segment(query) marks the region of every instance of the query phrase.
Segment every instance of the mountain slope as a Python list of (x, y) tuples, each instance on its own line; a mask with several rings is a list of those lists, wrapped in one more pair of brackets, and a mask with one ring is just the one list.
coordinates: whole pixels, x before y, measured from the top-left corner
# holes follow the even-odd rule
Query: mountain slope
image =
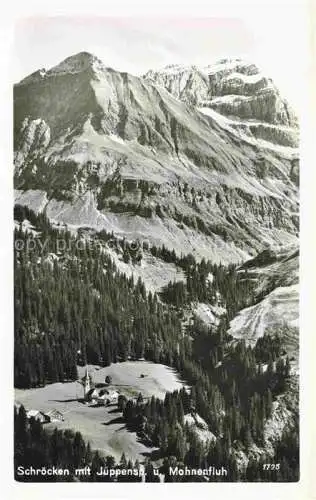
[[(87, 53), (81, 53), (67, 59), (49, 71), (41, 70), (23, 80), (14, 87), (15, 173), (16, 196), (19, 203), (25, 203), (36, 210), (44, 210), (51, 219), (76, 227), (87, 226), (110, 231), (130, 239), (138, 238), (176, 250), (177, 254), (193, 252), (197, 258), (207, 257), (215, 261), (240, 262), (274, 244), (288, 244), (297, 241), (298, 227), (298, 190), (296, 181), (298, 154), (294, 148), (271, 148), (269, 144), (252, 141), (245, 135), (238, 136), (234, 130), (173, 96), (166, 90), (149, 81), (105, 67), (97, 58)], [(277, 120), (288, 124), (279, 112)]]
[(266, 333), (273, 335), (277, 332), (281, 335), (282, 342), (288, 353), (298, 361), (298, 354), (299, 298), (298, 272), (299, 268), (299, 253), (298, 248), (291, 247), (287, 248), (277, 249), (262, 252), (254, 259), (245, 263), (239, 270), (241, 280), (247, 270), (247, 278), (255, 283), (254, 292), (258, 301), (255, 305), (241, 310), (231, 322), (229, 332), (234, 338), (243, 338), (248, 344), (255, 345), (258, 339)]

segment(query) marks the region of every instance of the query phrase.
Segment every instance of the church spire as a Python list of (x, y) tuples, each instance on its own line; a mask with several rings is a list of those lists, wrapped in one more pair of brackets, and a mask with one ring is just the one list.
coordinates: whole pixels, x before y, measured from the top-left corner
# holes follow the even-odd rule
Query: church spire
[(91, 388), (91, 378), (88, 369), (88, 365), (86, 368), (86, 373), (83, 379), (84, 391), (84, 397), (86, 397), (89, 392)]

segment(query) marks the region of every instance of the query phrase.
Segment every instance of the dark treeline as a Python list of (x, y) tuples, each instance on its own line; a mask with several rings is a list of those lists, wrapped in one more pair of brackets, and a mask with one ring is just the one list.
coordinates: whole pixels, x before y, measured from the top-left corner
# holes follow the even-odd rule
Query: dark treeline
[[(191, 393), (185, 389), (166, 394), (164, 401), (154, 397), (145, 403), (140, 394), (136, 400), (127, 400), (121, 401), (120, 408), (127, 425), (131, 431), (136, 431), (141, 439), (148, 444), (159, 448), (159, 454), (156, 458), (162, 460), (161, 472), (165, 474), (165, 481), (192, 481), (192, 478), (176, 478), (169, 474), (169, 467), (207, 468), (212, 467), (219, 469), (225, 467), (229, 475), (220, 477), (212, 476), (209, 481), (298, 481), (298, 426), (283, 435), (281, 440), (277, 443), (274, 456), (262, 455), (258, 460), (250, 460), (246, 468), (238, 465), (238, 452), (248, 452), (253, 442), (253, 435), (248, 424), (243, 424), (244, 420), (233, 402), (231, 412), (228, 412), (222, 421), (221, 429), (216, 429), (216, 435), (204, 441), (199, 438), (197, 432), (201, 424), (197, 419), (195, 428), (191, 426), (187, 418), (195, 419), (196, 409), (200, 404), (199, 398), (205, 395), (197, 387)], [(254, 426), (256, 433), (262, 438), (260, 425), (261, 419), (260, 410), (264, 411), (268, 417), (272, 404), (271, 394), (269, 394), (265, 406), (257, 405), (258, 398), (252, 399), (251, 404), (253, 411), (253, 420), (250, 424)], [(277, 469), (264, 469), (267, 463), (279, 464)], [(193, 480), (204, 480), (200, 477)], [(213, 409), (217, 408), (215, 402)]]
[[(258, 444), (262, 444), (264, 423), (271, 414), (273, 398), (284, 391), (290, 372), (289, 357), (275, 357), (274, 344), (270, 343), (272, 349), (267, 354), (269, 362), (264, 371), (262, 360), (256, 354), (256, 348), (247, 347), (244, 341), (231, 342), (231, 337), (227, 335), (224, 321), (215, 333), (206, 328), (202, 323), (195, 323), (189, 331), (192, 339), (192, 359), (199, 359), (199, 369), (190, 364), (180, 367), (180, 371), (186, 379), (193, 380), (194, 384), (192, 391), (195, 396), (199, 413), (207, 422), (212, 430), (220, 434), (224, 425), (231, 429), (232, 439), (243, 440), (249, 433)], [(225, 418), (220, 417), (225, 410)]]
[(209, 261), (203, 260), (199, 263), (197, 263), (185, 269), (186, 279), (186, 283), (182, 282), (169, 282), (162, 292), (162, 299), (166, 302), (181, 307), (193, 301), (206, 302), (212, 305), (222, 305), (226, 308), (228, 320), (233, 318), (239, 310), (254, 303), (254, 298), (252, 294), (252, 286), (246, 275), (241, 281), (238, 276), (237, 270), (235, 265), (231, 264), (226, 267), (222, 265), (213, 264)]
[(169, 466), (175, 467), (206, 468), (213, 466), (218, 467), (225, 466), (229, 471), (229, 476), (222, 478), (215, 477), (210, 480), (235, 481), (240, 478), (235, 457), (231, 451), (231, 442), (229, 437), (221, 438), (203, 443), (189, 424), (185, 422), (185, 415), (190, 416), (194, 415), (196, 403), (194, 395), (185, 389), (171, 393), (167, 393), (163, 401), (153, 396), (148, 402), (144, 402), (140, 396), (135, 400), (125, 401), (122, 405), (123, 416), (129, 428), (137, 432), (140, 438), (159, 448), (160, 452), (159, 458), (164, 460), (161, 470), (166, 476), (166, 482), (177, 480), (169, 474)]
[[(280, 439), (277, 442), (275, 446), (274, 456), (272, 461), (263, 456), (256, 460), (252, 459), (249, 460), (245, 474), (245, 480), (251, 482), (268, 482), (272, 481), (287, 482), (294, 482), (298, 481), (300, 476), (299, 467), (299, 426), (298, 417), (296, 417), (292, 428), (285, 428)], [(267, 468), (267, 464), (272, 464), (274, 464), (273, 469)]]
[[(281, 393), (284, 388), (288, 374), (287, 368), (281, 361), (273, 368), (264, 373), (251, 361), (251, 355), (248, 351), (243, 354), (235, 352), (231, 354), (231, 359), (226, 361), (223, 366), (214, 371), (207, 377), (190, 366), (186, 367), (186, 373), (190, 381), (194, 376), (198, 379), (192, 387), (188, 404), (185, 397), (182, 403), (185, 414), (189, 412), (188, 408), (197, 413), (202, 417), (216, 436), (225, 435), (229, 442), (239, 442), (241, 446), (248, 448), (253, 442), (259, 445), (263, 445), (263, 432), (265, 420), (271, 416), (273, 396)], [(229, 370), (234, 370), (233, 382), (229, 381)], [(155, 425), (161, 421), (154, 416)]]
[[(117, 270), (111, 259), (99, 244), (93, 241), (86, 242), (67, 231), (59, 231), (51, 226), (44, 215), (36, 216), (27, 209), (16, 207), (15, 220), (29, 219), (40, 234), (36, 239), (20, 228), (15, 230), (15, 241), (19, 242), (15, 249), (14, 261), (15, 267), (15, 381), (16, 387), (33, 387), (51, 382), (77, 379), (76, 364), (97, 363), (106, 366), (118, 360), (125, 360), (130, 357), (147, 359), (172, 365), (185, 342), (182, 338), (181, 324), (176, 312), (160, 302), (156, 294), (147, 293), (141, 279), (135, 282), (133, 277), (128, 278)], [(66, 251), (59, 251), (58, 240), (62, 238)]]

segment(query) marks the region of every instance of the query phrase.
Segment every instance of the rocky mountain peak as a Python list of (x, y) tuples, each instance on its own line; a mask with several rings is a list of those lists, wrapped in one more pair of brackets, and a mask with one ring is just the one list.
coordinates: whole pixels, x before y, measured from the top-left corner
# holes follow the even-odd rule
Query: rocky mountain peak
[(18, 85), (23, 85), (40, 82), (50, 77), (62, 75), (80, 74), (89, 70), (95, 72), (106, 69), (104, 63), (93, 54), (84, 51), (66, 58), (61, 62), (49, 69), (41, 68), (40, 70), (36, 71), (19, 82)]
[(67, 58), (57, 65), (52, 68), (48, 71), (48, 75), (58, 74), (63, 73), (79, 73), (88, 69), (94, 69), (105, 68), (105, 67), (101, 60), (94, 55), (90, 53), (83, 51)]
[(236, 120), (256, 121), (265, 124), (297, 128), (297, 118), (289, 105), (282, 97), (271, 79), (265, 76), (256, 64), (239, 58), (226, 58), (204, 67), (174, 65), (170, 65), (160, 70), (147, 72), (144, 78), (160, 86), (164, 87), (178, 99), (197, 107), (211, 109), (227, 117)]
[(259, 74), (260, 70), (258, 66), (251, 62), (241, 58), (225, 58), (212, 63), (200, 70), (208, 74), (213, 74), (221, 72), (232, 72), (232, 71), (247, 75), (252, 75)]

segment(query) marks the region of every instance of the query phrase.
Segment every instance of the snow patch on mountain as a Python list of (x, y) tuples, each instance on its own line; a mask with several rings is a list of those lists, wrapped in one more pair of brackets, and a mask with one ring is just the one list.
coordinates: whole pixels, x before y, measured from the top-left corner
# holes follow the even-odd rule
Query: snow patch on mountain
[[(278, 144), (256, 137), (250, 128), (263, 127), (270, 130), (276, 134), (280, 131), (289, 136), (288, 141), (294, 145), (298, 146), (298, 133), (287, 127), (277, 126), (260, 122), (257, 120), (247, 120), (241, 121), (233, 117), (229, 118), (211, 108), (205, 106), (197, 108), (200, 112), (214, 120), (224, 129), (228, 131), (241, 140), (251, 145), (275, 152), (289, 159), (296, 159), (298, 156), (298, 152), (297, 147), (285, 146)], [(215, 99), (211, 102), (228, 102), (234, 103), (244, 99), (242, 96), (231, 96), (230, 95)]]
[(234, 72), (225, 77), (225, 80), (241, 80), (242, 82), (249, 83), (256, 83), (259, 81), (264, 79), (265, 77), (260, 73), (251, 74), (249, 75), (236, 72)]
[(251, 62), (244, 59), (238, 58), (224, 58), (201, 69), (210, 75), (225, 71), (241, 71), (245, 74), (258, 74), (258, 68)]

